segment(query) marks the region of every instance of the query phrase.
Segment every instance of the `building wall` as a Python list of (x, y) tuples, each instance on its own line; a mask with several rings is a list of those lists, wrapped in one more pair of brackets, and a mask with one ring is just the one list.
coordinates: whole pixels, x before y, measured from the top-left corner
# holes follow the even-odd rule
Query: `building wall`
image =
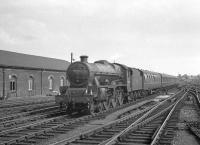
[[(42, 82), (43, 86), (42, 90), (43, 94), (49, 95), (54, 94), (53, 91), (55, 91), (59, 92), (59, 88), (61, 84), (61, 77), (65, 78), (64, 79), (66, 78), (66, 73), (64, 72), (59, 72), (47, 71), (43, 71), (42, 74)], [(50, 87), (49, 84), (49, 83), (51, 77), (53, 80), (53, 89), (48, 88)], [(65, 80), (64, 81), (64, 85), (66, 84), (66, 80)]]
[[(5, 95), (8, 97), (17, 97), (24, 96), (43, 95), (51, 95), (55, 94), (54, 90), (55, 91), (59, 92), (59, 88), (61, 83), (61, 77), (65, 78), (64, 79), (64, 84), (66, 84), (65, 75), (66, 75), (64, 71), (63, 72), (49, 71), (36, 70), (20, 69), (10, 69), (6, 68), (5, 71)], [(3, 72), (1, 67), (0, 70), (0, 96), (3, 97)], [(15, 80), (16, 78), (16, 91), (11, 91), (11, 81)], [(49, 89), (49, 78), (52, 77), (53, 79), (53, 88), (51, 89)], [(29, 84), (29, 80), (32, 79), (33, 81), (32, 86), (33, 84), (33, 90), (30, 90)]]
[[(5, 95), (9, 97), (20, 96), (27, 96), (40, 94), (41, 90), (40, 75), (40, 71), (27, 70), (19, 69), (5, 69)], [(16, 91), (11, 91), (10, 88), (10, 82), (13, 78), (14, 76), (16, 79)], [(33, 86), (33, 90), (29, 90), (28, 85), (28, 81), (30, 77), (32, 77), (34, 81)]]
[(4, 69), (0, 68), (0, 97), (3, 96), (3, 70)]

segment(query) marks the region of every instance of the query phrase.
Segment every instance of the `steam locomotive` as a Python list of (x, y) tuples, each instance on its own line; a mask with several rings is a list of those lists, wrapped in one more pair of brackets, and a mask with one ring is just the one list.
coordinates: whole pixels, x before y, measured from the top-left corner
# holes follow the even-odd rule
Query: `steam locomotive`
[(105, 60), (100, 60), (93, 63), (87, 63), (88, 56), (80, 56), (81, 60), (73, 63), (68, 67), (67, 72), (67, 76), (70, 82), (70, 86), (65, 86), (60, 88), (60, 95), (55, 96), (56, 103), (60, 105), (60, 108), (65, 109), (70, 112), (76, 111), (80, 112), (82, 111), (86, 111), (90, 113), (101, 112), (108, 109), (116, 107), (128, 102), (136, 100), (138, 97), (142, 97), (148, 94), (151, 94), (155, 92), (160, 91), (164, 89), (168, 89), (177, 85), (177, 77), (165, 74), (158, 73), (129, 67), (125, 65), (116, 63), (110, 63)]

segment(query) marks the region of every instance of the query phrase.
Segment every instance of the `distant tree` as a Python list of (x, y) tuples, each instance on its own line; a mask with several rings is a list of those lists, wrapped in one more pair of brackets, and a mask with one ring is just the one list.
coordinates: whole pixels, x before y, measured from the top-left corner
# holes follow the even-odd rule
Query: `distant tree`
[(185, 74), (182, 76), (184, 79), (188, 79), (189, 78), (187, 74)]

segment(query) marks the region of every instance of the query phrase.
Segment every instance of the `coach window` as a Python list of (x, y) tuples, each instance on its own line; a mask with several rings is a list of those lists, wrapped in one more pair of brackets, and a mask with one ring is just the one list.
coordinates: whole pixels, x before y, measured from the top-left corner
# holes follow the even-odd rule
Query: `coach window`
[(34, 82), (34, 80), (32, 76), (30, 76), (28, 82), (28, 90), (31, 91), (33, 90)]
[(146, 81), (146, 74), (144, 74), (144, 78)]
[(148, 79), (148, 75), (146, 73), (145, 75), (145, 79), (147, 80)]
[(16, 91), (17, 87), (17, 77), (16, 76), (12, 76), (10, 80), (10, 91)]
[(50, 76), (49, 79), (49, 89), (52, 90), (53, 90), (53, 82), (54, 84), (53, 80), (54, 81), (52, 76)]
[(60, 86), (64, 86), (64, 77), (61, 77), (60, 82)]

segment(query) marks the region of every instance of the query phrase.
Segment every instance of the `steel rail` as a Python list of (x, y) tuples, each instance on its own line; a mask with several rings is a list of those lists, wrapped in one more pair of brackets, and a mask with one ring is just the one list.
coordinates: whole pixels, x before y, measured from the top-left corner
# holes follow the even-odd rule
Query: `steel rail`
[[(197, 121), (197, 122), (188, 123), (187, 126), (188, 126), (190, 131), (198, 138), (200, 139), (200, 127), (199, 129), (200, 125), (200, 122)], [(200, 99), (198, 93), (199, 93), (197, 89), (198, 89), (196, 86), (195, 92), (196, 90), (196, 94), (193, 95), (196, 97), (197, 101), (197, 105), (200, 109)]]
[[(29, 113), (24, 115), (24, 116), (19, 114), (19, 116), (15, 116), (16, 118), (10, 120), (6, 120), (2, 122), (0, 122), (0, 129), (1, 129), (0, 133), (5, 130), (6, 130), (16, 127), (14, 128), (27, 124), (31, 124), (29, 123), (34, 122), (45, 119), (49, 116), (54, 116), (52, 115), (60, 116), (62, 116), (58, 114), (60, 114), (63, 113), (58, 110), (59, 109), (55, 110), (50, 110), (52, 111), (45, 109), (49, 112), (46, 114), (42, 112), (38, 113), (40, 114), (29, 114)], [(57, 108), (55, 107), (50, 107), (53, 108)], [(21, 118), (22, 117), (24, 118)]]
[(197, 89), (196, 87), (196, 95), (198, 102), (199, 108), (200, 106), (200, 100)]
[(52, 118), (42, 121), (41, 121), (34, 123), (29, 124), (24, 126), (11, 129), (3, 131), (0, 132), (0, 135), (4, 135), (8, 133), (10, 133), (14, 131), (18, 131), (26, 128), (35, 126), (40, 125), (44, 123), (47, 123), (53, 121), (57, 119), (62, 119), (60, 118), (68, 117), (68, 115), (64, 115), (64, 116)]
[[(106, 116), (106, 115), (116, 111), (120, 109), (125, 108), (129, 106), (138, 103), (136, 102), (141, 102), (141, 100), (138, 100), (138, 101), (125, 104), (116, 108), (111, 109), (103, 112), (92, 115), (85, 116), (77, 119), (75, 120), (69, 120), (69, 122), (64, 122), (49, 128), (44, 129), (33, 133), (27, 133), (24, 135), (20, 137), (12, 139), (12, 140), (7, 141), (1, 144), (7, 144), (14, 143), (16, 141), (20, 142), (19, 141), (24, 139), (26, 140), (31, 137), (37, 135), (48, 132), (49, 131), (53, 130), (57, 128), (66, 126), (71, 124), (74, 123), (80, 122), (89, 119), (87, 120), (92, 120), (92, 118), (96, 119), (100, 117)], [(13, 129), (8, 130), (6, 131), (0, 132), (0, 135), (2, 135), (10, 133), (19, 131), (27, 128), (30, 127), (38, 126), (44, 124), (49, 123), (54, 120), (58, 120), (54, 118), (53, 119), (51, 118), (52, 119), (47, 119), (47, 120), (34, 123), (20, 127)], [(60, 117), (63, 118), (65, 117)]]
[(6, 120), (9, 120), (21, 117), (26, 116), (30, 114), (33, 114), (39, 112), (39, 113), (53, 109), (57, 109), (60, 107), (56, 106), (52, 106), (54, 107), (50, 107), (39, 109), (26, 112), (14, 114), (15, 115), (11, 115), (4, 117), (0, 118), (0, 123)]
[[(125, 116), (121, 118), (110, 122), (102, 126), (95, 128), (91, 129), (93, 130), (86, 131), (82, 133), (79, 133), (79, 134), (69, 138), (63, 140), (49, 145), (57, 145), (64, 142), (69, 142), (73, 140), (78, 139), (91, 134), (91, 132), (95, 132), (94, 131), (96, 132), (101, 130), (105, 128), (107, 128), (111, 125), (113, 125), (121, 122), (126, 120), (130, 118), (132, 118), (141, 114), (142, 113), (146, 112), (150, 109), (148, 108), (143, 110), (140, 112), (135, 113), (137, 114), (131, 114), (127, 116)], [(155, 104), (153, 107), (156, 106)]]
[(1, 109), (8, 108), (16, 107), (25, 106), (32, 105), (41, 104), (50, 103), (54, 102), (53, 98), (52, 100), (48, 100), (34, 101), (36, 100), (26, 101), (15, 102), (9, 103), (2, 103), (1, 101), (0, 106)]
[[(99, 145), (110, 145), (114, 144), (119, 137), (122, 136), (127, 133), (132, 129), (136, 127), (134, 126), (137, 126), (138, 122), (142, 121), (142, 120), (155, 110), (161, 105), (163, 104), (167, 101), (169, 100), (178, 94), (180, 93), (178, 93), (174, 95), (162, 102), (160, 103), (163, 103), (159, 105), (157, 106), (156, 106), (153, 108), (143, 116), (140, 118), (135, 122), (130, 125), (125, 129), (110, 139), (109, 139)], [(167, 108), (169, 109), (171, 107), (173, 107), (171, 106), (169, 107)], [(147, 120), (150, 119), (149, 117)]]
[(139, 121), (135, 122), (129, 126), (124, 130), (112, 138), (105, 141), (99, 144), (100, 145), (111, 145), (115, 144), (117, 139), (122, 136), (129, 132), (130, 131), (136, 129), (144, 124), (145, 124), (156, 118), (164, 113), (173, 107), (174, 104), (171, 105), (160, 112), (143, 121), (141, 122)]
[(151, 145), (156, 145), (158, 140), (160, 139), (160, 135), (162, 134), (163, 130), (167, 123), (167, 122), (170, 118), (174, 112), (175, 109), (180, 102), (186, 95), (188, 92), (187, 92), (181, 97), (182, 98), (178, 100), (175, 104), (172, 109), (163, 123), (156, 134), (152, 142), (151, 141)]
[[(50, 145), (55, 145), (71, 142), (77, 139), (82, 138), (86, 135), (87, 136), (91, 134), (93, 132), (97, 132), (103, 130), (105, 128), (110, 127), (108, 126), (113, 125), (121, 122), (128, 119), (128, 118), (133, 117), (136, 115), (140, 114), (141, 112), (137, 114), (131, 114), (129, 115), (114, 121), (108, 123), (104, 125), (93, 129), (88, 131), (86, 131), (82, 133), (80, 133), (69, 138), (56, 142)], [(155, 109), (166, 102), (167, 101), (171, 99), (182, 92), (184, 90), (182, 90), (178, 92), (167, 99), (160, 103), (159, 103), (160, 105), (157, 104), (151, 107)], [(137, 123), (143, 119), (150, 114), (153, 110), (154, 109), (148, 109), (148, 111), (145, 111), (150, 113), (145, 113), (147, 114), (141, 117), (136, 120)]]

